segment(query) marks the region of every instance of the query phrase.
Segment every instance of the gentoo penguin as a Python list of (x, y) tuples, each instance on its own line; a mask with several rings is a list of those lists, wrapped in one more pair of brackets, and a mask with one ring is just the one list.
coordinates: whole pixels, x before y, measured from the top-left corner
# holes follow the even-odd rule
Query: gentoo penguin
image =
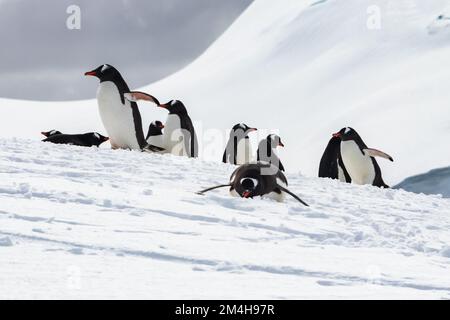
[(252, 128), (243, 123), (239, 123), (234, 126), (231, 130), (229, 139), (226, 146), (223, 156), (222, 162), (237, 165), (248, 163), (252, 160), (252, 151), (250, 141), (248, 135), (249, 133), (257, 130), (256, 128)]
[(340, 147), (340, 151), (343, 163), (353, 183), (362, 185), (365, 184), (370, 184), (379, 187), (390, 188), (383, 181), (380, 167), (375, 159), (378, 156), (389, 160), (393, 162), (393, 158), (387, 154), (381, 151), (367, 147), (367, 146), (357, 132), (353, 128), (347, 127), (332, 135), (333, 137), (341, 139)]
[(150, 151), (156, 151), (160, 149), (153, 146), (148, 145), (144, 137), (141, 116), (136, 102), (126, 99), (125, 94), (140, 94), (138, 93), (131, 93), (128, 86), (118, 70), (109, 64), (105, 64), (100, 66), (96, 69), (85, 73), (86, 76), (95, 76), (101, 81), (97, 91), (97, 98), (100, 116), (107, 132), (110, 138), (111, 147), (114, 149), (125, 149)]
[(169, 114), (165, 123), (163, 138), (163, 146), (166, 150), (166, 151), (175, 155), (194, 157), (198, 157), (198, 143), (196, 133), (191, 119), (188, 114), (186, 108), (182, 102), (178, 100), (172, 100), (165, 104), (161, 104), (158, 106), (169, 111)]
[(308, 206), (304, 201), (287, 189), (288, 182), (285, 176), (277, 167), (266, 162), (256, 162), (242, 165), (235, 170), (230, 177), (230, 181), (228, 184), (220, 185), (203, 190), (197, 193), (199, 194), (203, 194), (211, 190), (224, 187), (230, 187), (230, 191), (231, 195), (246, 198), (252, 198), (258, 196), (271, 198), (280, 202), (284, 201), (284, 194), (287, 193), (306, 206)]
[(155, 146), (162, 147), (163, 145), (163, 134), (162, 130), (164, 126), (161, 121), (153, 121), (149, 126), (148, 132), (146, 138), (147, 143), (148, 143)]
[(343, 163), (341, 155), (341, 140), (339, 137), (333, 136), (329, 142), (325, 150), (320, 162), (319, 173), (319, 177), (324, 178), (338, 179), (343, 182), (351, 183), (351, 179)]
[(281, 140), (279, 136), (274, 134), (270, 134), (264, 139), (260, 141), (257, 153), (257, 161), (263, 161), (268, 162), (278, 167), (281, 171), (285, 171), (284, 167), (275, 151), (276, 147), (285, 147)]
[(60, 131), (56, 130), (51, 130), (46, 132), (44, 131), (40, 133), (46, 137), (49, 137), (53, 135), (62, 134)]
[(99, 147), (102, 143), (108, 141), (110, 138), (103, 136), (98, 133), (90, 132), (92, 133), (68, 135), (70, 134), (61, 134), (53, 135), (43, 140), (43, 142), (49, 142), (57, 144), (66, 144), (86, 147), (90, 147), (95, 146)]

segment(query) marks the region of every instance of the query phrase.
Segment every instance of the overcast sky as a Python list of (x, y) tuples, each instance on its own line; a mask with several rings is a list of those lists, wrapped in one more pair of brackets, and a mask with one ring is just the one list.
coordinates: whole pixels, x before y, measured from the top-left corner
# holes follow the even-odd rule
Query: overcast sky
[[(0, 97), (39, 100), (69, 100), (95, 97), (95, 89), (90, 81), (84, 79), (83, 73), (103, 63), (109, 63), (117, 67), (125, 77), (130, 87), (135, 88), (152, 82), (170, 74), (188, 64), (206, 49), (248, 6), (252, 0), (82, 0), (0, 0), (0, 38), (1, 42), (0, 59)], [(81, 9), (81, 30), (69, 30), (66, 26), (66, 21), (69, 15), (65, 12), (70, 5), (78, 5)]]

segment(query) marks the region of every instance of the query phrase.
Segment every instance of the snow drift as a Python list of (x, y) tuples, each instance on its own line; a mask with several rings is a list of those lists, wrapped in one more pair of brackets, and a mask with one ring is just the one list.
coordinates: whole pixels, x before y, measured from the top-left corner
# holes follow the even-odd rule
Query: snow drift
[(445, 197), (450, 198), (450, 167), (432, 170), (427, 173), (407, 178), (394, 188), (403, 189), (411, 192), (429, 194), (440, 194)]

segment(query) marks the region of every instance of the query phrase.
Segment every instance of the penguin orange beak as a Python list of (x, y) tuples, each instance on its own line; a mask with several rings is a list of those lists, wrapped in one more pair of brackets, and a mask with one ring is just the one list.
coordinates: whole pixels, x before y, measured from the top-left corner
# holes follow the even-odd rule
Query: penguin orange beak
[(244, 192), (243, 192), (242, 196), (245, 198), (249, 198), (249, 197), (251, 193), (252, 192), (246, 191)]
[(259, 129), (255, 128), (251, 128), (250, 127), (249, 132), (257, 131)]
[(339, 132), (338, 132), (331, 135), (335, 138), (341, 138), (342, 136), (343, 135)]
[(46, 132), (41, 132), (42, 135), (46, 137), (48, 137), (48, 133)]
[(87, 72), (83, 75), (88, 76), (97, 76), (97, 75), (96, 71), (90, 71), (88, 72)]
[(159, 104), (158, 107), (162, 108), (167, 109), (167, 104)]
[(104, 139), (103, 139), (105, 142), (110, 140), (110, 138), (108, 137), (104, 137)]
[(278, 146), (283, 147), (285, 147), (285, 145), (281, 142), (280, 141)]
[(161, 129), (165, 128), (166, 127), (162, 124), (158, 127)]

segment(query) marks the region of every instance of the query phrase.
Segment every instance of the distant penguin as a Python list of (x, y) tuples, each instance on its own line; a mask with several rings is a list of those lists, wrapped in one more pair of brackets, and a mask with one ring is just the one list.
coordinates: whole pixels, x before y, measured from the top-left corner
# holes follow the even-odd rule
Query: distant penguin
[(280, 202), (284, 201), (285, 194), (289, 194), (305, 206), (309, 206), (296, 195), (287, 189), (288, 182), (285, 176), (277, 167), (265, 162), (257, 162), (242, 165), (235, 170), (230, 177), (230, 181), (228, 184), (220, 185), (203, 190), (197, 193), (202, 194), (215, 189), (225, 187), (230, 187), (230, 191), (231, 195), (246, 198), (251, 198), (259, 196), (266, 198), (270, 198)]
[(367, 146), (359, 135), (353, 128), (347, 127), (334, 134), (333, 137), (341, 139), (340, 147), (340, 151), (343, 165), (348, 173), (353, 183), (362, 185), (369, 184), (379, 187), (389, 188), (382, 179), (381, 169), (374, 157), (381, 157), (389, 160), (393, 162), (393, 158), (387, 154), (381, 151), (367, 147)]
[(41, 134), (48, 138), (49, 137), (53, 135), (62, 134), (60, 131), (56, 130), (52, 130), (45, 132), (46, 131), (41, 132)]
[[(126, 99), (125, 94), (141, 94), (139, 93), (131, 93), (128, 86), (118, 70), (109, 64), (100, 65), (97, 69), (85, 73), (86, 76), (94, 76), (100, 79), (100, 84), (97, 93), (97, 98), (100, 116), (104, 126), (110, 138), (111, 147), (114, 149), (125, 149), (150, 151), (156, 151), (161, 149), (148, 145), (144, 137), (141, 116), (136, 102)], [(159, 104), (156, 99), (155, 103)]]
[(281, 171), (285, 171), (284, 167), (279, 158), (275, 150), (278, 146), (281, 147), (285, 147), (281, 140), (279, 136), (275, 134), (270, 134), (264, 139), (260, 141), (257, 153), (257, 161), (264, 161), (272, 164), (279, 168)]
[(341, 155), (341, 140), (339, 137), (333, 136), (329, 142), (325, 150), (320, 162), (319, 173), (319, 177), (324, 178), (338, 179), (343, 182), (351, 183), (351, 178), (346, 169), (343, 163)]
[(160, 147), (164, 146), (163, 145), (163, 134), (162, 130), (164, 126), (161, 121), (153, 121), (149, 126), (148, 132), (146, 138), (146, 140), (148, 144)]
[(79, 134), (75, 134), (71, 135), (67, 134), (61, 134), (53, 135), (43, 140), (43, 142), (49, 142), (57, 144), (66, 144), (86, 147), (90, 147), (95, 146), (99, 147), (102, 143), (108, 141), (110, 138), (100, 135), (102, 134), (91, 132), (93, 133)]
[(222, 162), (236, 165), (240, 165), (251, 162), (253, 153), (248, 135), (249, 133), (257, 130), (256, 128), (252, 128), (243, 123), (239, 123), (234, 126), (231, 130), (229, 138), (223, 155)]
[(165, 123), (163, 138), (163, 144), (166, 152), (181, 156), (198, 157), (198, 143), (196, 133), (191, 119), (189, 116), (186, 108), (182, 102), (178, 100), (172, 100), (165, 104), (161, 104), (158, 106), (169, 111), (169, 114)]

